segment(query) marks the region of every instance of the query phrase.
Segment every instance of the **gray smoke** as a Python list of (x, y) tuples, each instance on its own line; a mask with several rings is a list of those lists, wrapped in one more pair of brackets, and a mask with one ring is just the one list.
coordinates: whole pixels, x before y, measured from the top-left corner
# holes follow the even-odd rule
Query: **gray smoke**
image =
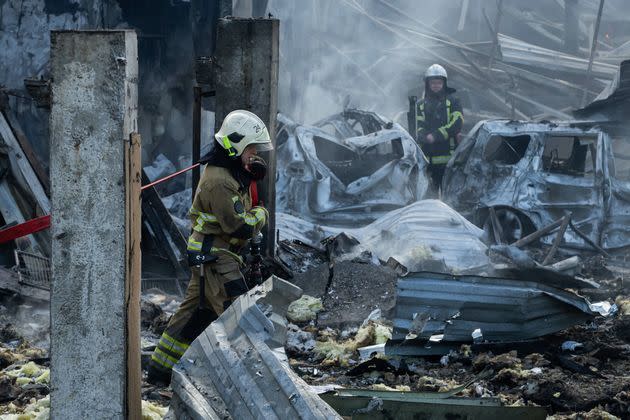
[[(331, 0), (311, 1), (271, 0), (267, 10), (281, 21), (280, 47), (281, 45), (279, 100), (280, 110), (300, 122), (309, 123), (342, 110), (347, 105), (375, 111), (389, 118), (394, 118), (402, 111), (406, 110), (407, 96), (413, 90), (419, 91), (422, 71), (436, 58), (419, 56), (417, 47), (406, 41), (401, 28), (395, 23), (384, 23), (382, 19), (395, 19), (398, 13), (386, 7), (378, 1)], [(411, 25), (414, 18), (431, 22), (452, 11), (458, 2), (440, 2), (452, 4), (440, 7), (426, 7), (426, 1), (419, 8), (419, 2), (410, 0), (395, 0), (395, 7), (411, 14), (409, 19), (397, 19), (404, 25)], [(430, 43), (412, 36), (413, 40), (429, 47)]]

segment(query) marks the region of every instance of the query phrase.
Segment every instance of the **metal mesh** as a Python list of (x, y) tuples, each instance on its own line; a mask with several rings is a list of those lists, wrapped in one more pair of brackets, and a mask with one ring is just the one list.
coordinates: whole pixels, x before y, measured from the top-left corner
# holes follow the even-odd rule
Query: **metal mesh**
[(39, 255), (17, 250), (15, 250), (15, 256), (19, 283), (46, 290), (50, 290), (50, 280), (51, 276), (50, 259)]

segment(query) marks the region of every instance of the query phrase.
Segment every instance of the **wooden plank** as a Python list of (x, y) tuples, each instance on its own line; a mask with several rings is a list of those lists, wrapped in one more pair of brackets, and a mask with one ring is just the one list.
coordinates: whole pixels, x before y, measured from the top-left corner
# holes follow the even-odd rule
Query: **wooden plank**
[(11, 153), (18, 165), (18, 169), (31, 189), (33, 196), (41, 210), (42, 214), (50, 214), (51, 207), (50, 202), (36, 174), (28, 160), (22, 148), (13, 133), (3, 113), (0, 113), (0, 135), (11, 149)]
[(569, 215), (564, 216), (563, 220), (557, 235), (548, 254), (541, 265), (547, 266), (550, 263), (564, 237), (564, 235), (571, 219), (571, 214), (567, 214)]
[(552, 231), (557, 228), (562, 224), (563, 219), (561, 218), (556, 221), (521, 239), (511, 244), (512, 246), (521, 247), (529, 244), (544, 236), (548, 235)]
[(125, 163), (126, 169), (125, 174), (127, 187), (126, 208), (126, 268), (125, 295), (127, 315), (127, 332), (126, 336), (127, 356), (127, 399), (126, 403), (127, 411), (127, 418), (134, 419), (141, 419), (141, 362), (140, 339), (140, 302), (141, 280), (141, 196), (141, 139), (139, 134), (131, 133), (128, 147), (125, 151)]
[[(174, 222), (171, 215), (165, 207), (159, 195), (154, 187), (143, 188), (142, 193), (143, 202), (142, 206), (144, 214), (148, 218), (152, 228), (160, 241), (159, 247), (163, 248), (165, 254), (171, 261), (175, 270), (180, 278), (188, 278), (190, 275), (186, 257), (187, 241), (183, 236)], [(145, 185), (150, 182), (143, 169), (142, 174), (142, 181)]]
[(43, 165), (41, 160), (34, 151), (30, 142), (21, 128), (17, 120), (9, 110), (5, 110), (2, 112), (11, 130), (25, 155), (36, 174), (45, 192), (49, 197), (50, 191), (50, 182), (48, 174)]

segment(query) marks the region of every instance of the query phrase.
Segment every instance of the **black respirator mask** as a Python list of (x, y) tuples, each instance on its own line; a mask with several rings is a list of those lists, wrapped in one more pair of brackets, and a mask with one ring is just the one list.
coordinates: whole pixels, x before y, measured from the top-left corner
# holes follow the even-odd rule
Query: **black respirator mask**
[(258, 156), (253, 156), (250, 160), (249, 164), (247, 166), (247, 170), (251, 176), (254, 181), (258, 181), (263, 180), (267, 173), (267, 163), (262, 158)]

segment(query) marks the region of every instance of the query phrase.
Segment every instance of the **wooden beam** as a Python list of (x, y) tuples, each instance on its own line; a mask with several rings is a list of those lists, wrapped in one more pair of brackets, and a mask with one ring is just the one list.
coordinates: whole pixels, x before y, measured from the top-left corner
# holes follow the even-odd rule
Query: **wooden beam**
[(43, 165), (41, 160), (34, 151), (30, 142), (28, 139), (10, 110), (6, 109), (2, 111), (2, 112), (12, 132), (20, 146), (23, 152), (37, 176), (47, 196), (50, 196), (50, 182), (48, 174)]
[(556, 221), (521, 239), (511, 244), (516, 247), (520, 247), (525, 246), (539, 239), (544, 236), (548, 235), (550, 232), (559, 227), (562, 223), (563, 219), (561, 218)]
[(541, 265), (548, 265), (552, 260), (556, 253), (558, 248), (564, 237), (566, 231), (571, 219), (571, 214), (565, 215), (562, 220), (562, 223), (555, 239), (549, 252)]
[(0, 113), (0, 135), (11, 149), (17, 163), (17, 169), (27, 183), (31, 190), (30, 192), (40, 208), (43, 215), (50, 214), (50, 201), (42, 185), (19, 142), (13, 133), (10, 126), (3, 113)]
[(126, 234), (127, 238), (125, 242), (126, 252), (126, 280), (125, 295), (127, 315), (127, 332), (126, 336), (127, 356), (127, 419), (141, 419), (141, 388), (142, 384), (140, 340), (140, 304), (141, 282), (141, 250), (140, 246), (141, 240), (141, 173), (142, 169), (141, 160), (141, 139), (139, 134), (131, 133), (129, 144), (125, 152), (125, 164), (128, 168), (125, 172), (127, 189), (126, 206)]

